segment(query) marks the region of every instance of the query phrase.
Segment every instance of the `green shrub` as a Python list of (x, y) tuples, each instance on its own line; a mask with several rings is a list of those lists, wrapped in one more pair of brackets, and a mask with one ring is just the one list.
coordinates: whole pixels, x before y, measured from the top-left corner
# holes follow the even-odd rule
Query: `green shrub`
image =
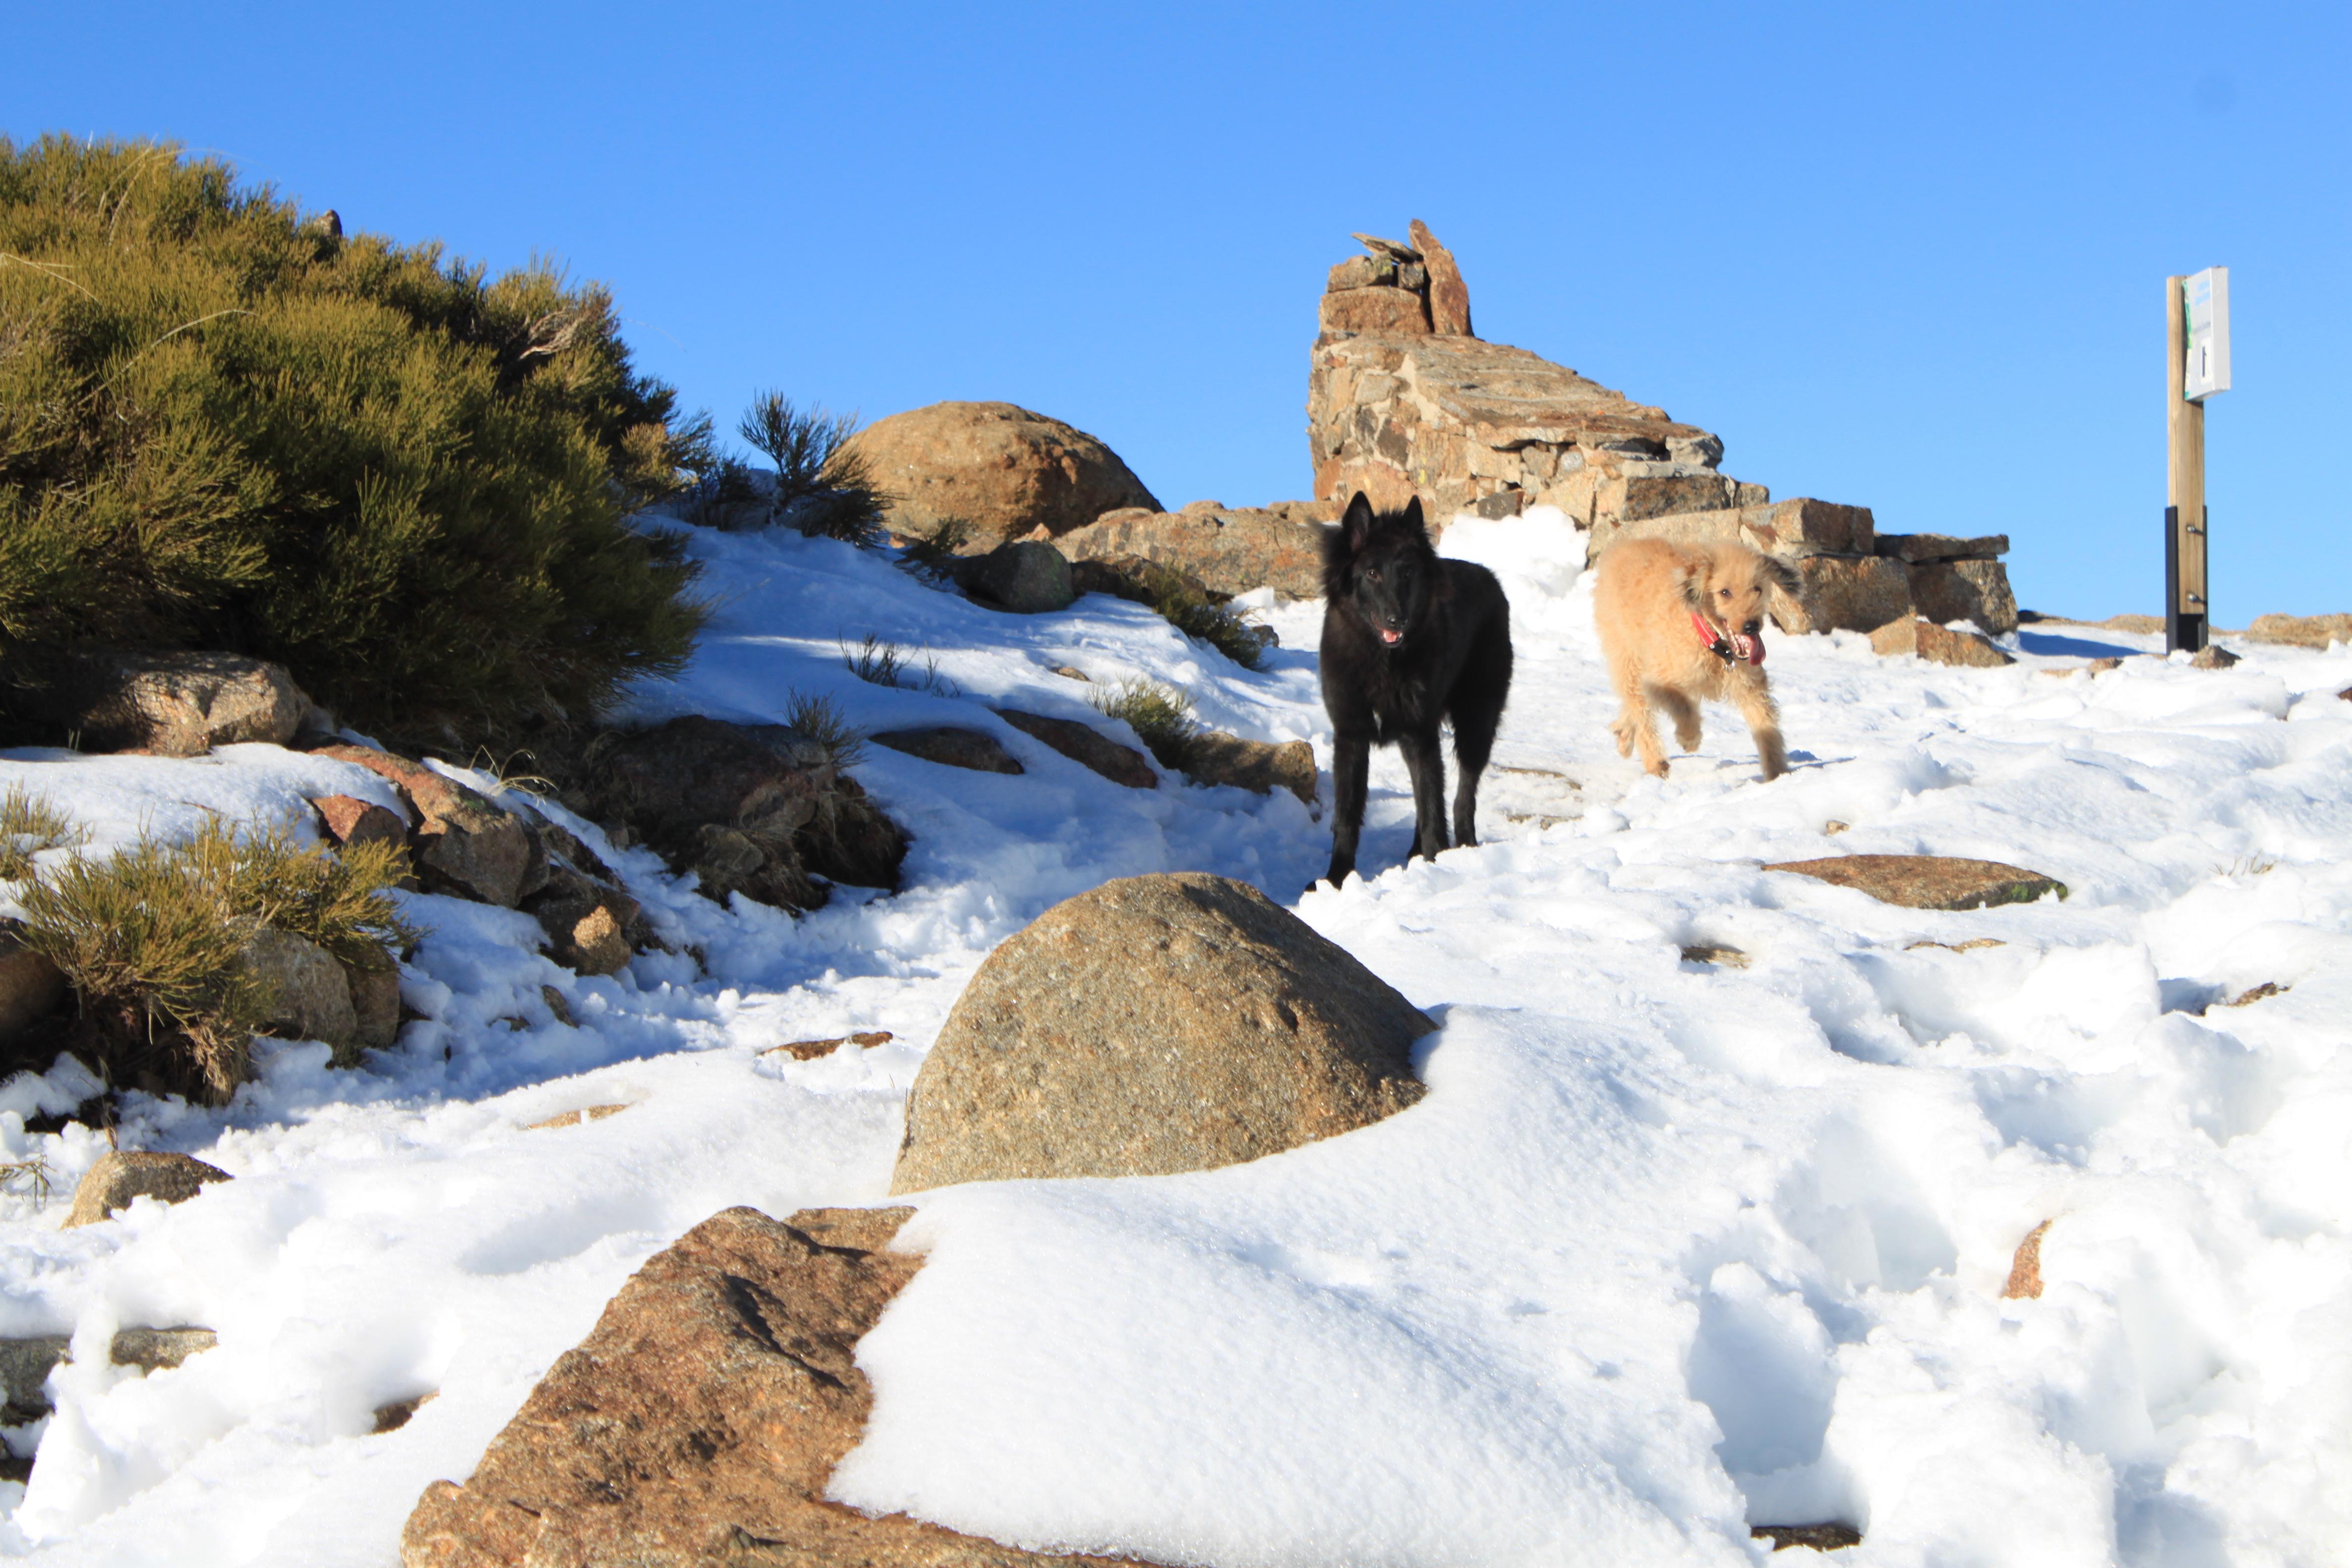
[(28, 883), (21, 894), (26, 945), (56, 962), (75, 991), (80, 1013), (80, 1040), (111, 1083), (138, 1083), (151, 1074), (167, 1089), (221, 1103), (248, 1074), (248, 1045), (276, 1000), (241, 961), (246, 948), (265, 926), (307, 938), (349, 963), (381, 966), (388, 947), (412, 944), (420, 933), (403, 921), (384, 890), (406, 874), (406, 860), (397, 845), (358, 845), (332, 854), (320, 846), (299, 847), (283, 828), (260, 828), (240, 837), (215, 818), (185, 842), (143, 839), (110, 858), (79, 857)]
[(1181, 771), (1190, 753), (1191, 742), (1200, 730), (1189, 698), (1175, 689), (1150, 679), (1137, 679), (1089, 694), (1090, 704), (1108, 718), (1127, 722), (1155, 757), (1165, 766)]
[(866, 738), (852, 726), (833, 699), (794, 691), (788, 694), (783, 716), (787, 725), (797, 730), (825, 750), (837, 768), (850, 766), (866, 755)]
[(759, 394), (738, 425), (742, 438), (776, 465), (772, 517), (812, 537), (827, 537), (864, 546), (875, 542), (881, 529), (882, 498), (862, 457), (845, 448), (858, 426), (855, 415), (832, 415), (820, 406), (803, 411), (778, 393)]
[(436, 740), (596, 709), (633, 677), (678, 668), (702, 620), (678, 540), (633, 531), (624, 515), (712, 466), (708, 421), (677, 421), (672, 390), (633, 371), (610, 294), (540, 261), (496, 279), (441, 250), (309, 223), (268, 188), (240, 185), (227, 163), (160, 144), (49, 138), (21, 145), (0, 137), (0, 659), (16, 669), (39, 643), (71, 640), (218, 648), (280, 660), (327, 705), (379, 734)]
[(19, 881), (34, 874), (36, 854), (50, 849), (79, 847), (89, 837), (45, 796), (30, 795), (21, 784), (12, 784), (0, 797), (0, 880)]
[(972, 537), (972, 524), (961, 518), (949, 517), (940, 520), (929, 535), (909, 537), (903, 551), (902, 563), (923, 574), (937, 578), (952, 577), (961, 547)]

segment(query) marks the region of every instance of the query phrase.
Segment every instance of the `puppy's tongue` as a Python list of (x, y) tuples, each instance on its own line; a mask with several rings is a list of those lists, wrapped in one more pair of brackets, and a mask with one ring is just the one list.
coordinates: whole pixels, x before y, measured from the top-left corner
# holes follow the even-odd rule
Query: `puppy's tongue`
[(1383, 628), (1381, 632), (1381, 636), (1385, 644), (1394, 645), (1402, 641), (1402, 632)]

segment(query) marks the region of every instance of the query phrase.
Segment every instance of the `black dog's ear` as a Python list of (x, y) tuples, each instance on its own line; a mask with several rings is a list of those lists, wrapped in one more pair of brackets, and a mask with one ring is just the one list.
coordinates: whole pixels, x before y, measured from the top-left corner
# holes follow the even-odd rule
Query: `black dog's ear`
[(1353, 496), (1341, 520), (1341, 528), (1350, 552), (1360, 552), (1367, 543), (1373, 521), (1373, 512), (1366, 494), (1360, 490)]
[(1409, 501), (1402, 514), (1402, 521), (1426, 542), (1428, 538), (1424, 516), (1419, 497), (1416, 493)]

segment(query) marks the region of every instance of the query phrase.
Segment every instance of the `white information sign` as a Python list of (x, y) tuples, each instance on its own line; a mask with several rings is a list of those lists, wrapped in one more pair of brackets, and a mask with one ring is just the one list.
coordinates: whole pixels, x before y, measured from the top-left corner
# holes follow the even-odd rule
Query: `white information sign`
[(2228, 268), (2217, 267), (2200, 271), (2184, 279), (2188, 341), (2183, 395), (2187, 401), (2200, 402), (2210, 395), (2231, 389), (2230, 361)]

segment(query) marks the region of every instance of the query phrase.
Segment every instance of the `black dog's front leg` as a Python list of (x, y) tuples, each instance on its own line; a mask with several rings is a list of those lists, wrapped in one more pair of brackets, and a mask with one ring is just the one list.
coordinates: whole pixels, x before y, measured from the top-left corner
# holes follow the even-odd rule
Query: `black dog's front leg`
[(1336, 737), (1333, 767), (1335, 803), (1332, 854), (1327, 878), (1335, 888), (1340, 885), (1354, 868), (1367, 799), (1370, 740), (1369, 736), (1342, 734)]
[(1416, 828), (1413, 854), (1431, 859), (1448, 847), (1445, 818), (1444, 767), (1438, 735), (1433, 732), (1425, 735), (1407, 733), (1398, 741), (1412, 784)]

